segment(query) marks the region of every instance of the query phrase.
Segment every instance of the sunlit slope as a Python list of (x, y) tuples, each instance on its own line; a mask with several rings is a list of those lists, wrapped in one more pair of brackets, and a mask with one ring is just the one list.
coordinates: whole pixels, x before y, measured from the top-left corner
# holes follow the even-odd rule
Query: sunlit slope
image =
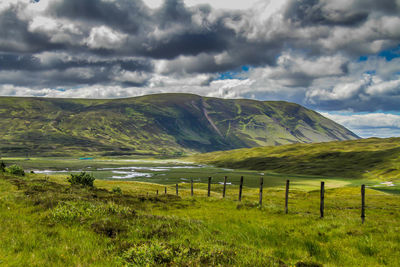
[(294, 174), (305, 174), (335, 177), (364, 178), (376, 178), (383, 179), (388, 181), (400, 178), (400, 138), (391, 138), (385, 139), (371, 138), (370, 139), (336, 142), (311, 144), (297, 144), (272, 147), (271, 146), (210, 153), (195, 155), (190, 159), (198, 162), (212, 164), (221, 167), (256, 170), (267, 170), (281, 173)]
[(103, 100), (28, 98), (0, 97), (0, 135), (1, 139), (0, 150), (1, 155), (70, 155), (83, 154), (106, 155), (159, 154), (171, 154), (185, 152), (203, 152), (260, 146), (356, 139), (357, 136), (345, 128), (313, 111), (296, 104), (284, 102), (265, 102), (250, 100), (229, 100), (202, 97), (189, 94), (161, 94), (125, 99)]

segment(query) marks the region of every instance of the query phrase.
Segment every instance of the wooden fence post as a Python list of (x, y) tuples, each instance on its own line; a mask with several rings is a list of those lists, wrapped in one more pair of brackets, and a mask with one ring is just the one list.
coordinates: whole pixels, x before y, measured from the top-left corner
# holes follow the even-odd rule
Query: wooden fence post
[(211, 179), (213, 178), (209, 177), (208, 178), (208, 192), (207, 196), (210, 197), (211, 183)]
[(289, 189), (289, 185), (290, 181), (288, 179), (286, 182), (285, 200), (285, 213), (288, 214), (288, 205)]
[(243, 176), (241, 176), (239, 190), (239, 201), (241, 201), (242, 195), (243, 181)]
[(322, 180), (321, 184), (320, 193), (320, 218), (323, 218), (324, 216), (324, 183)]
[(362, 223), (364, 223), (365, 219), (365, 186), (364, 183), (361, 187), (361, 215)]
[(167, 195), (167, 187), (165, 187), (164, 194)]
[(223, 198), (225, 198), (226, 190), (227, 176), (224, 177), (223, 192)]
[(158, 197), (159, 193), (159, 190), (156, 190), (156, 194)]
[(178, 196), (178, 182), (176, 185), (176, 196)]
[(191, 179), (191, 196), (195, 195), (194, 194), (193, 183), (193, 179)]
[(263, 177), (261, 177), (260, 180), (260, 184), (259, 199), (259, 203), (260, 207), (262, 205), (263, 193)]

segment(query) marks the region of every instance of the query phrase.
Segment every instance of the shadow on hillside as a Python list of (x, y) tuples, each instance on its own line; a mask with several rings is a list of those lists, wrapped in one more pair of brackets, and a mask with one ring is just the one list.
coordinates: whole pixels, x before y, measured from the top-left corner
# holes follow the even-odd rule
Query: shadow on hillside
[(374, 170), (380, 170), (382, 174), (394, 174), (400, 171), (392, 167), (390, 161), (400, 156), (400, 147), (397, 148), (378, 151), (340, 152), (327, 152), (315, 154), (296, 156), (274, 157), (252, 157), (237, 161), (232, 161), (214, 162), (218, 167), (222, 167), (239, 169), (262, 170), (268, 170), (281, 173), (292, 174), (304, 174), (337, 177), (361, 178), (364, 173)]

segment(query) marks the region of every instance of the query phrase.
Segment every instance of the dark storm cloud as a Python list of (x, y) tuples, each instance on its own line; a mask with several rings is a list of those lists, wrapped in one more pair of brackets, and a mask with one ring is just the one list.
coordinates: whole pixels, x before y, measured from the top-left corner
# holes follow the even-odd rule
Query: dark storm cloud
[[(195, 9), (189, 9), (179, 0), (167, 0), (159, 9), (151, 10), (140, 1), (128, 0), (109, 2), (97, 0), (82, 1), (78, 0), (51, 1), (44, 13), (48, 18), (56, 22), (62, 19), (68, 19), (60, 24), (70, 23), (75, 26), (80, 33), (80, 37), (67, 31), (60, 33), (69, 37), (70, 43), (61, 41), (53, 40), (55, 34), (44, 27), (44, 31), (39, 28), (32, 31), (32, 21), (22, 20), (16, 16), (18, 10), (23, 8), (23, 5), (12, 5), (0, 15), (0, 33), (1, 31), (0, 42), (1, 51), (8, 52), (40, 52), (56, 50), (71, 53), (90, 53), (109, 58), (116, 56), (130, 56), (145, 57), (153, 59), (172, 59), (181, 55), (194, 56), (204, 53), (216, 54), (228, 50), (242, 47), (238, 53), (231, 54), (242, 61), (246, 56), (251, 64), (261, 60), (259, 56), (247, 52), (254, 49), (243, 49), (246, 47), (245, 40), (239, 40), (233, 30), (224, 25), (224, 20), (229, 18), (235, 21), (240, 20), (240, 12), (225, 12), (211, 23), (207, 17), (212, 11), (209, 6), (200, 6)], [(109, 44), (103, 45), (100, 37), (96, 37), (96, 28), (104, 26), (125, 36), (118, 45)], [(196, 24), (193, 20), (193, 16), (197, 16), (202, 20), (200, 24)], [(226, 64), (228, 68), (238, 64), (234, 61), (233, 64)], [(205, 66), (204, 71), (209, 67), (214, 70), (216, 66)], [(87, 41), (93, 35), (94, 41)], [(105, 38), (111, 33), (105, 32)]]
[[(236, 34), (223, 25), (223, 19), (231, 14), (226, 14), (211, 24), (205, 18), (211, 11), (206, 5), (195, 10), (187, 8), (181, 0), (167, 0), (159, 9), (153, 10), (148, 9), (141, 1), (126, 0), (113, 2), (107, 2), (96, 0), (85, 1), (73, 0), (59, 2), (49, 6), (49, 13), (57, 17), (64, 17), (76, 20), (81, 20), (86, 27), (87, 34), (89, 34), (89, 28), (104, 24), (119, 31), (123, 34), (128, 34), (127, 39), (120, 48), (90, 48), (92, 53), (108, 56), (116, 55), (128, 55), (143, 56), (158, 59), (172, 59), (180, 55), (197, 55), (201, 53), (213, 53), (225, 51)], [(193, 15), (198, 15), (204, 19), (204, 24), (195, 25), (192, 20)], [(168, 32), (159, 38), (153, 32)]]
[(299, 1), (293, 1), (289, 4), (285, 14), (286, 19), (291, 20), (292, 22), (301, 24), (302, 26), (321, 25), (331, 25), (354, 26), (361, 24), (359, 23), (365, 22), (368, 17), (368, 12), (364, 11), (359, 11), (347, 10), (343, 11), (329, 10), (324, 10), (324, 5), (318, 0), (301, 0)]
[(371, 11), (372, 10), (376, 11), (380, 11), (386, 14), (392, 14), (397, 15), (400, 11), (400, 2), (395, 0), (378, 0), (380, 1), (372, 0), (356, 0), (355, 2), (354, 0), (353, 8), (367, 10)]
[(140, 51), (143, 55), (151, 57), (157, 59), (171, 59), (175, 58), (180, 55), (197, 55), (201, 53), (214, 53), (221, 52), (226, 49), (229, 44), (227, 39), (221, 38), (224, 33), (208, 32), (187, 32), (177, 35), (168, 37), (161, 42), (157, 40), (149, 40), (147, 48)]
[(171, 25), (171, 23), (187, 24), (187, 23), (191, 24), (191, 20), (192, 12), (189, 11), (185, 6), (182, 0), (165, 0), (165, 1), (160, 9), (156, 12), (155, 16), (156, 20), (160, 23), (159, 25), (163, 28), (165, 28)]
[(16, 71), (21, 70), (32, 71), (57, 70), (65, 70), (71, 68), (78, 68), (105, 67), (110, 68), (117, 66), (124, 70), (133, 71), (144, 71), (151, 72), (153, 68), (152, 64), (146, 60), (113, 59), (106, 60), (102, 59), (94, 61), (87, 60), (83, 55), (82, 58), (76, 58), (65, 61), (61, 58), (57, 58), (46, 63), (42, 63), (39, 57), (32, 55), (23, 55), (12, 53), (14, 54), (0, 54), (0, 70), (12, 70)]
[(32, 33), (28, 29), (28, 22), (22, 20), (17, 17), (18, 6), (15, 6), (0, 12), (0, 52), (34, 52), (46, 50), (60, 49), (64, 48), (62, 44), (53, 44), (49, 43), (48, 36), (41, 34)]
[[(51, 1), (43, 14), (61, 25), (70, 24), (76, 28), (75, 33), (54, 29), (59, 35), (64, 34), (63, 39), (54, 38), (55, 33), (43, 28), (32, 29), (32, 21), (35, 17), (25, 20), (17, 17), (18, 10), (23, 9), (23, 4), (10, 5), (9, 9), (4, 10), (0, 16), (1, 51), (13, 51), (36, 52), (55, 50), (61, 50), (73, 53), (77, 51), (88, 52), (107, 57), (118, 56), (141, 56), (156, 59), (173, 59), (179, 56), (195, 56), (203, 53), (214, 54), (225, 52), (229, 53), (231, 64), (225, 64), (228, 69), (232, 66), (251, 65), (261, 66), (274, 64), (278, 54), (287, 47), (295, 47), (301, 49), (307, 49), (316, 54), (323, 54), (325, 48), (318, 42), (329, 37), (329, 30), (323, 28), (313, 33), (313, 42), (296, 34), (296, 30), (316, 26), (354, 27), (365, 22), (373, 9), (386, 11), (398, 8), (396, 1), (367, 1), (366, 7), (355, 1), (349, 10), (336, 9), (328, 6), (329, 2), (314, 0), (289, 1), (284, 12), (284, 17), (294, 25), (285, 25), (285, 21), (280, 22), (272, 33), (267, 30), (273, 27), (267, 22), (263, 25), (266, 29), (252, 39), (247, 38), (247, 32), (256, 30), (251, 24), (251, 13), (243, 11), (227, 11), (214, 14), (210, 6), (200, 6), (196, 8), (187, 8), (181, 0), (167, 0), (159, 9), (151, 10), (140, 0), (103, 1), (97, 0), (58, 0)], [(103, 43), (107, 37), (115, 32), (115, 43)], [(235, 25), (243, 25), (236, 31), (226, 24), (227, 19)], [(224, 64), (217, 66), (210, 65), (210, 69), (221, 69)], [(102, 26), (107, 26), (108, 31), (97, 29)], [(350, 44), (351, 53), (358, 49)], [(64, 42), (64, 37), (72, 41)], [(195, 22), (197, 16), (201, 23)], [(271, 35), (267, 39), (264, 35)]]
[(105, 24), (119, 29), (128, 33), (137, 33), (138, 30), (145, 25), (149, 24), (151, 20), (150, 10), (139, 0), (121, 0), (110, 2), (95, 0), (66, 0), (62, 1), (55, 1), (50, 4), (48, 13), (55, 17), (66, 18), (83, 21), (89, 24), (95, 25), (96, 24)]
[[(237, 41), (236, 32), (225, 25), (225, 19), (231, 19), (235, 21), (241, 20), (242, 12), (225, 12), (221, 14), (212, 22), (208, 17), (212, 12), (210, 6), (204, 5), (194, 9), (189, 9), (184, 5), (182, 0), (167, 0), (160, 8), (155, 11), (152, 17), (154, 18), (152, 27), (148, 27), (153, 29), (157, 28), (160, 32), (164, 31), (168, 34), (162, 34), (162, 37), (153, 36), (147, 37), (143, 40), (144, 45), (139, 48), (138, 52), (142, 55), (158, 59), (173, 59), (181, 55), (188, 56), (195, 56), (203, 53), (212, 54), (216, 54), (230, 49)], [(194, 21), (194, 16), (198, 17), (199, 22)]]
[(377, 13), (381, 13), (387, 15), (398, 15), (400, 11), (400, 2), (395, 0), (356, 0), (344, 2), (339, 2), (324, 0), (300, 0), (296, 1), (289, 1), (286, 10), (284, 14), (286, 19), (287, 19), (305, 26), (317, 25), (350, 26), (358, 26), (362, 23), (366, 22), (370, 14)]

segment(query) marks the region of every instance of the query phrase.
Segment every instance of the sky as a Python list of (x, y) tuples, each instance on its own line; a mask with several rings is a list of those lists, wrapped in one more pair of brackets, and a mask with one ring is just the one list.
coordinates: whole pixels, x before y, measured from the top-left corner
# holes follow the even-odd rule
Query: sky
[(0, 96), (70, 97), (77, 98), (121, 98), (157, 93), (193, 93), (205, 96), (227, 98), (248, 98), (260, 100), (281, 100), (294, 102), (315, 110), (350, 129), (362, 137), (383, 137), (400, 136), (400, 0), (212, 0), (0, 0)]

